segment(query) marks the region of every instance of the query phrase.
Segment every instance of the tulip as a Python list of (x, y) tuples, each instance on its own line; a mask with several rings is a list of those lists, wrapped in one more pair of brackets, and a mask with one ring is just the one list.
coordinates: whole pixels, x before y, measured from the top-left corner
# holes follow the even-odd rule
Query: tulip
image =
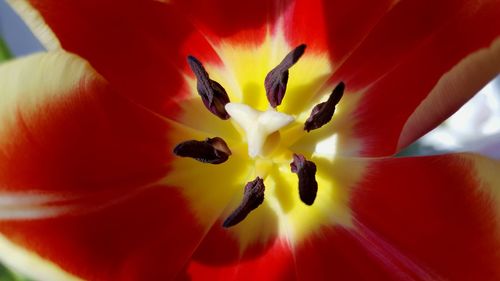
[(472, 153), (402, 158), (392, 156), (447, 118), (500, 71), (500, 1), (424, 1), (420, 0), (380, 1), (273, 1), (185, 0), (100, 1), (12, 0), (11, 4), (47, 47), (46, 51), (0, 65), (0, 261), (36, 279), (47, 280), (495, 280), (500, 278), (500, 191), (499, 162)]

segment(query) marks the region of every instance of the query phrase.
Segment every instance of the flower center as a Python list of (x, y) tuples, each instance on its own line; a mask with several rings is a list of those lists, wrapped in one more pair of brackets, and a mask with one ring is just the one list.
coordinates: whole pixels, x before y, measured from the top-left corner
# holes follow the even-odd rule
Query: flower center
[[(268, 142), (269, 137), (294, 121), (293, 117), (287, 114), (278, 112), (275, 108), (281, 104), (284, 98), (288, 82), (289, 70), (300, 58), (305, 53), (306, 44), (301, 44), (286, 55), (284, 59), (266, 75), (264, 84), (268, 101), (272, 108), (265, 111), (259, 111), (243, 103), (231, 103), (225, 89), (217, 82), (211, 79), (201, 62), (193, 56), (188, 56), (188, 62), (197, 79), (197, 90), (207, 110), (223, 120), (229, 119), (231, 117), (238, 126), (243, 129), (248, 147), (248, 153), (250, 157), (264, 156), (273, 150), (276, 146), (276, 142)], [(175, 155), (182, 157), (189, 157), (204, 163), (215, 164), (225, 163), (232, 153), (225, 141), (219, 137), (203, 141), (191, 140), (180, 143), (174, 150)], [(300, 155), (293, 153), (293, 160), (290, 164), (291, 171), (298, 175), (298, 189), (302, 202), (311, 206), (315, 200), (318, 188), (316, 177), (316, 166), (314, 162), (307, 160), (304, 155)], [(241, 221), (264, 201), (265, 184), (259, 174), (254, 180), (247, 183), (245, 187), (244, 197), (241, 203), (225, 221), (223, 225), (227, 227), (233, 226)], [(345, 84), (341, 82), (334, 90), (327, 101), (317, 104), (313, 109), (303, 128), (307, 132), (318, 129), (326, 124), (332, 119), (335, 109), (343, 94)], [(263, 174), (267, 175), (267, 171)]]
[[(259, 48), (221, 43), (216, 50), (224, 64), (206, 64), (192, 56), (188, 57), (188, 62), (195, 79), (187, 78), (188, 86), (197, 97), (184, 100), (180, 103), (183, 114), (179, 118), (181, 126), (174, 124), (179, 130), (170, 134), (170, 138), (179, 145), (173, 150), (178, 157), (174, 159), (166, 183), (179, 188), (202, 225), (212, 226), (216, 221), (222, 220), (227, 232), (237, 237), (243, 247), (258, 241), (263, 242), (278, 235), (294, 241), (302, 239), (306, 234), (334, 221), (346, 225), (350, 223), (350, 212), (346, 203), (347, 193), (331, 175), (340, 173), (331, 167), (336, 145), (330, 137), (342, 144), (343, 138), (335, 133), (337, 121), (330, 122), (344, 91), (344, 84), (340, 83), (329, 93), (321, 89), (331, 73), (328, 57), (321, 53), (308, 53), (304, 44), (290, 50), (283, 36), (274, 36), (264, 42)], [(346, 114), (343, 109), (338, 117), (345, 119)], [(318, 154), (320, 150), (329, 151), (324, 154)]]

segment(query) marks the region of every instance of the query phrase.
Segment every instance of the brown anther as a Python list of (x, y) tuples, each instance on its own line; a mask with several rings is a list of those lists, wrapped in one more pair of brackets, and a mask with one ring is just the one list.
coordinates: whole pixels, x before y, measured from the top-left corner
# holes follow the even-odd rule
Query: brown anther
[(208, 138), (203, 141), (191, 140), (183, 142), (179, 144), (175, 147), (173, 151), (175, 155), (182, 157), (189, 157), (201, 162), (206, 163), (215, 164), (219, 164), (227, 161), (231, 153), (231, 152), (225, 141), (219, 137), (212, 138)]
[(330, 95), (327, 101), (316, 105), (313, 109), (309, 117), (305, 123), (304, 129), (308, 132), (312, 130), (317, 129), (328, 123), (332, 118), (335, 111), (336, 106), (342, 98), (345, 86), (344, 82), (340, 82), (335, 88)]
[(210, 79), (208, 74), (202, 64), (199, 60), (192, 56), (188, 56), (188, 63), (190, 67), (195, 75), (197, 79), (197, 89), (198, 93), (201, 97), (204, 104), (207, 109), (215, 115), (224, 120), (231, 118), (225, 109), (225, 105), (230, 102), (229, 96), (227, 94), (225, 90), (219, 83), (215, 81)]
[(301, 201), (308, 205), (312, 205), (314, 202), (317, 194), (318, 186), (317, 182), (315, 178), (316, 170), (316, 165), (311, 161), (306, 160), (304, 156), (299, 154), (293, 154), (293, 160), (290, 164), (291, 170), (294, 174), (295, 172), (298, 176), (299, 182), (298, 186), (299, 188), (299, 194)]
[(283, 59), (279, 65), (278, 65), (268, 73), (265, 79), (265, 86), (267, 98), (271, 106), (275, 108), (280, 105), (284, 97), (286, 91), (289, 74), (289, 70), (300, 58), (304, 53), (306, 48), (306, 44), (301, 44), (295, 48)]
[(262, 204), (264, 200), (264, 195), (265, 187), (262, 178), (258, 177), (252, 181), (247, 183), (245, 187), (244, 194), (241, 204), (233, 211), (223, 223), (223, 227), (227, 228), (235, 225), (239, 223), (246, 218), (248, 214)]

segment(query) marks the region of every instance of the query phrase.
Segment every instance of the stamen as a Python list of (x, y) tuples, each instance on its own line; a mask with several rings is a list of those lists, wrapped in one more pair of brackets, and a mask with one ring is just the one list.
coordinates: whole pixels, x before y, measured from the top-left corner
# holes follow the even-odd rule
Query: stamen
[(191, 140), (183, 142), (179, 144), (175, 147), (173, 151), (175, 155), (182, 157), (188, 157), (193, 158), (198, 161), (205, 163), (216, 164), (220, 164), (228, 160), (229, 156), (232, 154), (229, 148), (226, 143), (223, 139), (219, 137), (209, 138), (203, 141)]
[(201, 97), (205, 107), (215, 115), (224, 120), (231, 118), (226, 111), (224, 106), (231, 101), (230, 100), (225, 90), (219, 83), (215, 81), (210, 79), (208, 74), (202, 64), (199, 60), (192, 56), (188, 56), (188, 63), (190, 67), (195, 75), (197, 79), (197, 89), (198, 93)]
[(281, 62), (280, 64), (270, 71), (267, 75), (265, 79), (265, 86), (267, 98), (271, 106), (275, 108), (280, 105), (284, 97), (286, 91), (289, 74), (289, 70), (300, 58), (304, 53), (306, 48), (306, 44), (301, 44), (290, 52)]
[(305, 123), (304, 129), (308, 132), (312, 130), (317, 129), (328, 123), (332, 118), (335, 111), (336, 106), (342, 98), (345, 86), (344, 82), (340, 82), (335, 88), (332, 92), (327, 101), (317, 104), (313, 109), (310, 116)]
[(314, 202), (317, 194), (318, 186), (317, 182), (315, 178), (316, 170), (316, 165), (311, 161), (306, 160), (304, 156), (299, 154), (293, 154), (293, 160), (290, 165), (292, 173), (297, 173), (299, 181), (298, 188), (299, 186), (299, 193), (301, 201), (308, 205), (312, 205)]
[(262, 204), (264, 200), (264, 195), (265, 187), (262, 178), (258, 177), (252, 181), (247, 183), (245, 187), (244, 194), (241, 204), (239, 205), (223, 223), (223, 227), (227, 228), (233, 226), (237, 224), (247, 217), (248, 214)]

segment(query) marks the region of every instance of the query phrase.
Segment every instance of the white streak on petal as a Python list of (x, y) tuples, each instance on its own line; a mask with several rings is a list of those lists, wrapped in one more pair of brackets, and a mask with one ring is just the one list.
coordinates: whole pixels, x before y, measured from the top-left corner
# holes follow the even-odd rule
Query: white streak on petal
[(18, 272), (23, 273), (23, 275), (34, 280), (63, 280), (67, 281), (82, 280), (62, 270), (60, 267), (53, 263), (42, 258), (35, 253), (26, 250), (10, 241), (4, 236), (0, 234), (0, 262), (4, 264)]
[(70, 215), (84, 215), (89, 213), (98, 212), (115, 205), (120, 204), (155, 186), (154, 184), (145, 186), (126, 191), (113, 189), (105, 190), (97, 192), (81, 193), (66, 193), (20, 192), (0, 192), (0, 220), (23, 220), (32, 219), (30, 220), (52, 218)]

